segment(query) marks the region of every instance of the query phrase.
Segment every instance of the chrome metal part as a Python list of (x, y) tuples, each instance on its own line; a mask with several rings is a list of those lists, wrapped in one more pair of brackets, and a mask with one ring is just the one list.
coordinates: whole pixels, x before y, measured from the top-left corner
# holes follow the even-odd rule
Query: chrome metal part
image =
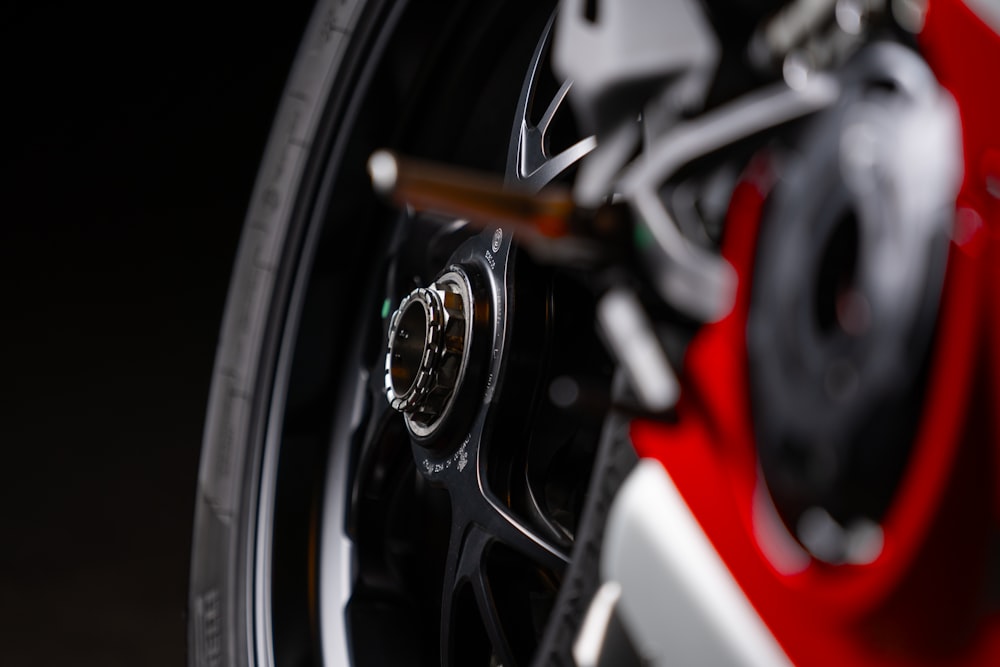
[(815, 73), (798, 90), (781, 85), (747, 95), (713, 112), (680, 124), (650, 146), (643, 156), (627, 168), (620, 181), (620, 189), (636, 214), (636, 224), (648, 231), (653, 243), (639, 247), (646, 268), (661, 296), (676, 308), (699, 320), (714, 321), (726, 315), (731, 308), (735, 287), (735, 274), (727, 262), (716, 254), (696, 246), (684, 237), (659, 194), (660, 187), (682, 167), (694, 160), (742, 139), (825, 108), (836, 101), (839, 90), (837, 82), (829, 76)]
[(385, 395), (391, 407), (404, 414), (408, 430), (418, 437), (427, 437), (433, 433), (437, 424), (450, 408), (467, 367), (472, 331), (472, 294), (468, 279), (460, 268), (453, 267), (430, 286), (417, 288), (404, 298), (391, 316), (385, 362)]

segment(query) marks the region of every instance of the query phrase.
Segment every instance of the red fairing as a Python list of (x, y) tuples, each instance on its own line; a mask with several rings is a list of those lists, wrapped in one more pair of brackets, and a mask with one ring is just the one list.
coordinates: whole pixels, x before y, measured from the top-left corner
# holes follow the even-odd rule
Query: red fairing
[(869, 565), (828, 565), (810, 558), (789, 536), (770, 507), (758, 472), (750, 407), (745, 334), (757, 232), (772, 176), (765, 156), (756, 158), (731, 200), (723, 251), (740, 278), (735, 309), (724, 321), (703, 328), (691, 344), (682, 371), (683, 390), (676, 424), (634, 422), (631, 433), (639, 455), (660, 460), (732, 573), (793, 662), (804, 665), (1000, 664), (1000, 539), (997, 447), (1000, 419), (1000, 243), (1000, 37), (960, 0), (940, 0), (931, 3), (919, 43), (933, 71), (957, 101), (962, 121), (965, 175), (959, 198), (924, 406), (907, 470), (883, 525), (884, 544), (880, 555)]

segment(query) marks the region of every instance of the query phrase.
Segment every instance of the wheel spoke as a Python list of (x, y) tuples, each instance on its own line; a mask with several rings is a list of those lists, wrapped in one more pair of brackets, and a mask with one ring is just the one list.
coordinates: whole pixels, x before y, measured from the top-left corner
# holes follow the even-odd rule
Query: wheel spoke
[(494, 540), (508, 547), (533, 563), (555, 573), (560, 572), (569, 561), (569, 553), (543, 536), (534, 528), (513, 516), (510, 512), (493, 501), (488, 500), (490, 506), (489, 519), (489, 529)]
[(556, 115), (564, 106), (572, 81), (563, 81), (548, 103), (546, 108), (537, 123), (532, 122), (529, 115), (537, 100), (543, 69), (546, 65), (546, 58), (551, 41), (552, 25), (551, 19), (533, 56), (523, 87), (515, 118), (514, 137), (511, 143), (512, 151), (508, 161), (507, 180), (535, 190), (539, 189), (554, 179), (596, 147), (595, 137), (587, 137), (554, 155), (548, 149), (548, 133)]
[(597, 143), (595, 137), (587, 137), (554, 156), (545, 158), (543, 162), (530, 173), (523, 177), (523, 181), (528, 187), (539, 188), (556, 178), (556, 177), (596, 148)]
[(528, 480), (528, 472), (526, 469), (525, 474), (525, 492), (528, 510), (536, 519), (544, 529), (548, 531), (550, 535), (557, 539), (565, 539), (569, 537), (565, 529), (560, 527), (549, 515), (543, 508), (541, 503), (532, 484)]
[(494, 653), (502, 665), (509, 667), (518, 664), (513, 652), (510, 642), (500, 620), (500, 615), (489, 584), (481, 566), (475, 570), (470, 579), (473, 593), (479, 613)]
[(456, 526), (449, 550), (447, 570), (442, 598), (441, 635), (442, 665), (462, 665), (477, 657), (484, 658), (491, 651), (505, 665), (514, 665), (516, 662), (483, 566), (494, 538), (476, 525), (469, 525), (462, 529)]
[(543, 138), (547, 132), (556, 113), (561, 107), (572, 85), (572, 81), (564, 81), (553, 97), (539, 121), (537, 127)]
[(456, 664), (454, 647), (455, 631), (455, 622), (454, 611), (457, 605), (457, 597), (461, 583), (458, 571), (460, 557), (462, 553), (462, 533), (453, 529), (449, 542), (442, 588), (440, 632), (440, 646), (441, 664), (445, 667)]

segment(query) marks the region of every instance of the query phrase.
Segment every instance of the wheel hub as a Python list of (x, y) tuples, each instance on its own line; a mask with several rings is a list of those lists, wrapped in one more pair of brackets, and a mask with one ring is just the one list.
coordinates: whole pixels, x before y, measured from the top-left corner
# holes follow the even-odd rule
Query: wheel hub
[(460, 267), (453, 266), (428, 287), (418, 287), (404, 297), (390, 319), (385, 366), (385, 393), (390, 406), (403, 414), (408, 430), (420, 440), (433, 435), (451, 410), (458, 390), (465, 376), (471, 350), (473, 299), (468, 277)]

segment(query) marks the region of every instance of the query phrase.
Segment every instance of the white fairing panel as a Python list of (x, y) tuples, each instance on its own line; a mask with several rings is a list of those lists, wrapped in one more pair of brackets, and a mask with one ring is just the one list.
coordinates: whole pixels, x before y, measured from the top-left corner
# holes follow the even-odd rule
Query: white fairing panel
[(664, 467), (656, 461), (643, 460), (622, 487), (611, 511), (602, 554), (602, 578), (621, 586), (617, 610), (640, 655), (653, 665), (790, 666), (789, 660), (754, 609), (690, 511)]

